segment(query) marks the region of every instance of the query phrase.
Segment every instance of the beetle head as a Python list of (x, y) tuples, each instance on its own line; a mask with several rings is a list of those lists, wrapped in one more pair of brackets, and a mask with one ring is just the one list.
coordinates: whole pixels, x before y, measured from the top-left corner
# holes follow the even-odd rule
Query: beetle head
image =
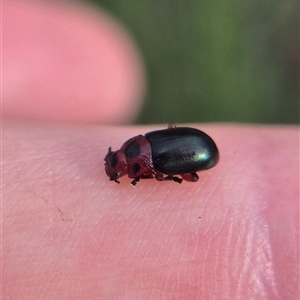
[(105, 169), (106, 173), (111, 181), (115, 181), (117, 183), (121, 183), (117, 180), (121, 177), (127, 174), (128, 174), (127, 165), (126, 159), (123, 151), (120, 150), (114, 151), (111, 150), (111, 147), (108, 148), (108, 152), (104, 158), (105, 162)]

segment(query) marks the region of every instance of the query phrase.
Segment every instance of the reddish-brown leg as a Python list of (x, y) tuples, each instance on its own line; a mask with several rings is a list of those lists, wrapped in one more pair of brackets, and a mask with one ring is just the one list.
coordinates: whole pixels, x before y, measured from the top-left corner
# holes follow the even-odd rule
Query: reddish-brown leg
[[(180, 184), (181, 184), (183, 180), (181, 178), (174, 176), (167, 176), (166, 178), (170, 178), (170, 180), (171, 180)], [(164, 179), (166, 180), (168, 179)]]
[(163, 181), (164, 179), (164, 175), (161, 173), (157, 172), (156, 174), (155, 172), (155, 179), (159, 181)]
[(150, 179), (154, 178), (154, 174), (152, 173), (148, 173), (150, 174), (144, 174), (139, 177), (135, 178), (131, 183), (132, 186), (135, 186), (140, 180), (141, 179)]
[(132, 186), (136, 186), (136, 185), (140, 180), (142, 178), (138, 177), (134, 179), (131, 183)]
[(164, 176), (162, 173), (157, 173), (156, 172), (155, 177), (158, 181), (173, 181), (179, 183), (183, 182), (182, 181), (182, 179), (177, 177), (175, 177), (171, 175), (169, 175), (165, 177)]
[(183, 180), (190, 182), (197, 182), (199, 178), (198, 175), (194, 172), (190, 173), (181, 174)]
[(176, 125), (172, 123), (169, 123), (167, 127), (167, 129), (171, 129), (176, 128)]

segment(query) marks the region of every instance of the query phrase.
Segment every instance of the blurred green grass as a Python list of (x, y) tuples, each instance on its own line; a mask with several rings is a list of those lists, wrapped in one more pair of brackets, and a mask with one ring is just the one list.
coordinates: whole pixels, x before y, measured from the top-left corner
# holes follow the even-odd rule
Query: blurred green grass
[(144, 124), (150, 123), (219, 122), (282, 123), (299, 123), (299, 1), (287, 0), (283, 1), (275, 0), (271, 1), (249, 0), (245, 1), (203, 0), (189, 0), (185, 1), (175, 0), (128, 0), (124, 1), (110, 0), (91, 0), (105, 9), (118, 19), (128, 29), (135, 39), (145, 60), (148, 82), (146, 101), (142, 111), (135, 123)]

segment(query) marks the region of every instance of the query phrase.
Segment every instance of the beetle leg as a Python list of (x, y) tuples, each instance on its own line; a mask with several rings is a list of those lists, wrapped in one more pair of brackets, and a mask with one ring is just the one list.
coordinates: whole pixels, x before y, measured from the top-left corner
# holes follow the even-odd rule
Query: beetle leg
[(139, 177), (142, 179), (153, 179), (154, 178), (154, 174), (150, 173), (152, 174), (144, 174)]
[(180, 184), (182, 183), (182, 179), (178, 177), (170, 175), (166, 176), (163, 180), (168, 181), (166, 180), (170, 180), (176, 182)]
[(135, 178), (131, 183), (132, 186), (135, 186), (137, 183), (138, 181), (139, 183), (140, 179), (152, 179), (154, 178), (154, 174), (152, 173), (148, 173), (150, 174), (143, 174), (139, 177)]
[(176, 125), (172, 123), (169, 123), (167, 127), (167, 129), (171, 129), (176, 128)]
[(158, 181), (173, 181), (179, 183), (183, 182), (182, 181), (182, 179), (177, 177), (173, 177), (172, 175), (169, 175), (165, 177), (164, 178), (162, 173), (157, 173), (156, 172), (155, 177)]
[(138, 177), (134, 179), (131, 183), (132, 186), (136, 186), (136, 185), (140, 180), (142, 178)]
[(171, 177), (171, 181), (172, 179), (173, 181), (178, 183), (181, 184), (183, 180), (184, 179), (182, 179), (178, 177)]
[(165, 180), (164, 179), (163, 175), (164, 176), (162, 173), (156, 172), (158, 173), (154, 173), (156, 174), (154, 175), (156, 180), (161, 181)]
[(190, 182), (197, 182), (199, 178), (198, 175), (194, 172), (190, 173), (181, 174), (183, 180)]

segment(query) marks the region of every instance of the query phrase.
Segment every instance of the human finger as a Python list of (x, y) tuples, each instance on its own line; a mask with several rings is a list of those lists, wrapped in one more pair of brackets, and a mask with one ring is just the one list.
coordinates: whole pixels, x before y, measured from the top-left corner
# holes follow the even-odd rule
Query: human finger
[(12, 124), (6, 122), (3, 155), (3, 270), (4, 295), (11, 298), (20, 298), (24, 295), (34, 298), (56, 297), (81, 298), (103, 298), (118, 299), (121, 294), (132, 299), (162, 298), (173, 299), (183, 294), (183, 298), (200, 299), (253, 299), (257, 298), (274, 299), (296, 298), (298, 290), (297, 274), (298, 258), (298, 167), (296, 163), (298, 156), (298, 129), (294, 127), (278, 127), (223, 125), (193, 125), (209, 134), (216, 142), (220, 151), (220, 162), (215, 168), (199, 173), (199, 182), (192, 183), (159, 182), (155, 180), (141, 180), (134, 189), (130, 184), (130, 179), (122, 176), (120, 185), (110, 181), (104, 172), (103, 159), (109, 145), (117, 150), (125, 140), (135, 135), (160, 128), (155, 126), (139, 127), (54, 127), (47, 125)]
[(25, 1), (3, 1), (3, 63), (2, 67), (3, 75), (3, 116), (55, 121), (93, 122), (104, 123), (122, 123), (132, 121), (139, 111), (143, 101), (145, 86), (145, 75), (142, 60), (138, 50), (133, 40), (121, 25), (106, 13), (95, 7), (82, 4), (69, 2)]

